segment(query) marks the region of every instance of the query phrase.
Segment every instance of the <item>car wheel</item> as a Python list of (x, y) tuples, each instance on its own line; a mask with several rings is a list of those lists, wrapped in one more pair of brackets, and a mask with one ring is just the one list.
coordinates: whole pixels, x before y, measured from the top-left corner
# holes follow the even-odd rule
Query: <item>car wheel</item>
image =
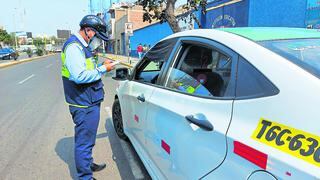
[(128, 140), (128, 138), (125, 134), (123, 128), (123, 123), (121, 111), (120, 103), (118, 99), (115, 99), (114, 104), (113, 102), (112, 112), (112, 116), (114, 128), (119, 138), (123, 139), (124, 140)]

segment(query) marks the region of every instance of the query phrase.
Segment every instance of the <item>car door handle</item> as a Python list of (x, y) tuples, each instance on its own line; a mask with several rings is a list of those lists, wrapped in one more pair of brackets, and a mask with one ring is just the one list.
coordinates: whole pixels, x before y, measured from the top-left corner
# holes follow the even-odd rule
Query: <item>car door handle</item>
[(137, 99), (142, 102), (145, 102), (145, 97), (142, 95), (144, 94), (137, 96)]
[(200, 114), (195, 114), (197, 115), (189, 115), (185, 116), (186, 120), (187, 120), (192, 123), (198, 126), (203, 129), (208, 131), (212, 131), (213, 129), (213, 125), (206, 119), (204, 115)]

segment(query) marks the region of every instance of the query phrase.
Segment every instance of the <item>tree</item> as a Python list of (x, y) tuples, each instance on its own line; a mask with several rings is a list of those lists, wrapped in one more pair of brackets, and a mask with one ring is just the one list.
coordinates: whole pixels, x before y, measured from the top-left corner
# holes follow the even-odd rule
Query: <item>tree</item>
[(9, 45), (13, 46), (17, 45), (15, 43), (16, 34), (17, 33), (13, 32), (11, 33), (10, 34), (10, 38), (11, 36), (10, 40)]
[(55, 43), (53, 44), (58, 43), (57, 37), (53, 36), (51, 36), (50, 39), (51, 43), (53, 42)]
[(33, 44), (37, 47), (43, 47), (45, 43), (44, 42), (42, 38), (36, 37), (38, 38), (34, 38), (33, 40)]
[(187, 3), (184, 5), (182, 7), (185, 12), (183, 12), (184, 16), (179, 16), (178, 19), (175, 13), (175, 5), (177, 0), (138, 0), (136, 4), (143, 6), (144, 13), (143, 16), (143, 21), (147, 21), (150, 23), (154, 20), (159, 20), (160, 22), (161, 23), (168, 22), (169, 25), (174, 33), (182, 31), (181, 30), (180, 26), (179, 28), (178, 20), (182, 20), (186, 22), (187, 22), (187, 18), (189, 18), (189, 23), (191, 23), (193, 19), (198, 25), (200, 29), (202, 27), (199, 20), (197, 18), (194, 13), (194, 12), (199, 10), (199, 6), (201, 9), (202, 13), (206, 14), (206, 10), (207, 0), (187, 0)]
[(8, 45), (12, 45), (12, 41), (13, 39), (11, 35), (10, 37), (10, 33), (9, 35), (6, 30), (4, 30), (0, 29), (0, 42), (4, 42), (3, 43)]

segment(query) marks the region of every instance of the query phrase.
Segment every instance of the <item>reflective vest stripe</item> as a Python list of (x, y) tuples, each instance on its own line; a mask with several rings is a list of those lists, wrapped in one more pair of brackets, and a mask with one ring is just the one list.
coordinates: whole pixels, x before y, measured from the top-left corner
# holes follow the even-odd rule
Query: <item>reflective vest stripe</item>
[[(70, 43), (65, 47), (63, 52), (61, 52), (61, 56), (62, 64), (61, 72), (62, 76), (68, 78), (70, 77), (70, 73), (66, 66), (65, 61), (66, 61), (66, 57), (65, 52), (68, 47), (73, 44), (75, 44), (79, 47), (85, 57), (85, 54), (81, 45), (79, 45), (79, 43), (75, 41), (74, 41)], [(95, 63), (94, 63), (92, 58), (90, 57), (91, 58), (86, 58), (85, 61), (86, 66), (86, 70), (94, 70), (96, 67)]]
[[(63, 51), (62, 53), (61, 51), (61, 59), (62, 63), (61, 72), (62, 76), (68, 79), (70, 78), (70, 72), (66, 66), (66, 55), (65, 53), (67, 48), (71, 45), (75, 44), (81, 51), (84, 57), (86, 57), (86, 54), (85, 51), (86, 51), (79, 42), (75, 41), (71, 41), (71, 42), (67, 44)], [(93, 58), (91, 57), (87, 58), (85, 60), (85, 62), (86, 70), (93, 70), (96, 68), (96, 64)], [(81, 108), (87, 108), (90, 106), (86, 106), (77, 104), (68, 103), (66, 100), (66, 103), (70, 106)]]
[(80, 108), (88, 108), (90, 106), (85, 106), (73, 104), (71, 104), (67, 102), (66, 103), (70, 106), (72, 106)]

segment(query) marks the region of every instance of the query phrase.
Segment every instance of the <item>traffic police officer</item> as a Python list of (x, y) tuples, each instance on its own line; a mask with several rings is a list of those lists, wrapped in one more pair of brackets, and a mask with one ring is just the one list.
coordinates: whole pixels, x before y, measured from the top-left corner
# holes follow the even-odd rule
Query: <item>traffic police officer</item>
[(101, 76), (115, 67), (107, 60), (100, 66), (97, 65), (97, 59), (93, 57), (92, 53), (97, 47), (101, 45), (102, 40), (107, 41), (106, 26), (102, 19), (94, 15), (87, 15), (81, 20), (80, 25), (81, 28), (79, 32), (69, 38), (65, 43), (62, 49), (61, 57), (62, 61), (62, 77), (66, 102), (68, 103), (70, 112), (75, 126), (75, 144), (74, 153), (77, 172), (79, 179), (94, 179), (92, 176), (92, 172), (101, 170), (105, 168), (105, 164), (98, 165), (93, 162), (92, 153), (92, 149), (95, 144), (96, 135), (100, 117), (100, 104), (103, 100), (104, 96), (103, 84), (101, 80)]

